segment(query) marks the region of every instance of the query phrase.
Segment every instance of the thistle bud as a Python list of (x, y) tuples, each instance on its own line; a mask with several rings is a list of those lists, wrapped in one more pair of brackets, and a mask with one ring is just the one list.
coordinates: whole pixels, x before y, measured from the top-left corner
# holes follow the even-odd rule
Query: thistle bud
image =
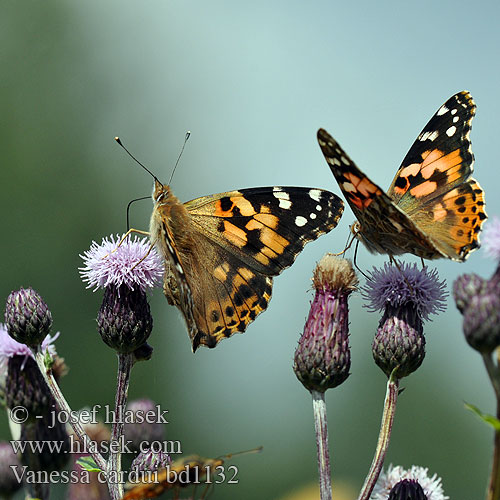
[(153, 472), (159, 469), (165, 468), (172, 463), (171, 459), (169, 455), (160, 450), (156, 452), (150, 448), (144, 451), (141, 451), (134, 459), (131, 465), (131, 470), (140, 471), (149, 471)]
[(5, 325), (10, 336), (17, 341), (35, 349), (40, 344), (49, 332), (52, 325), (52, 317), (50, 311), (40, 295), (31, 288), (22, 289), (11, 292), (7, 299), (5, 314)]
[(48, 413), (54, 404), (54, 400), (46, 383), (35, 361), (32, 357), (16, 355), (8, 358), (8, 367), (5, 385), (5, 398), (6, 406), (11, 409), (20, 406), (26, 408), (29, 419), (34, 419)]
[(124, 426), (124, 435), (127, 442), (130, 441), (132, 446), (135, 450), (139, 450), (143, 442), (158, 442), (163, 440), (165, 436), (165, 428), (164, 423), (153, 421), (148, 416), (157, 414), (157, 406), (152, 400), (144, 398), (132, 401), (127, 406), (127, 414), (129, 417)]
[(124, 285), (119, 288), (110, 286), (105, 289), (103, 301), (97, 317), (98, 330), (104, 342), (118, 352), (124, 354), (132, 352), (143, 344), (151, 333), (153, 321), (145, 292), (140, 289), (133, 290)]
[(350, 352), (348, 340), (348, 297), (356, 288), (358, 280), (350, 262), (336, 257), (331, 254), (326, 254), (318, 263), (313, 275), (313, 283), (315, 290), (315, 294), (304, 329), (295, 353), (294, 366), (294, 373), (307, 390), (322, 392), (339, 385), (345, 381), (349, 375), (350, 363)]

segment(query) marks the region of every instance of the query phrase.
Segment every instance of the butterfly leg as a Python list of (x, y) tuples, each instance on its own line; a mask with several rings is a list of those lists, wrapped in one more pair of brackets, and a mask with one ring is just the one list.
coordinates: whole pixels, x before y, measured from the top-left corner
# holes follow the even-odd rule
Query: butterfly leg
[[(110, 254), (116, 252), (117, 250), (127, 238), (130, 234), (135, 233), (143, 235), (149, 236), (150, 232), (134, 229), (129, 229), (122, 238), (118, 244), (116, 248), (102, 258), (103, 260), (107, 258)], [(149, 250), (147, 255), (148, 255), (151, 250)], [(139, 262), (142, 262), (143, 258), (142, 260)]]
[[(151, 252), (155, 245), (154, 243), (151, 243), (149, 248), (145, 255), (130, 269), (132, 270), (147, 258)], [(148, 234), (150, 233), (145, 233)]]
[(354, 252), (354, 256), (353, 261), (354, 265), (359, 272), (368, 280), (369, 278), (369, 276), (363, 272), (359, 266), (357, 264), (357, 255), (359, 244), (359, 240), (357, 240)]
[(407, 279), (402, 270), (399, 264), (396, 259), (395, 260), (391, 253), (390, 255), (389, 253), (390, 262), (395, 265), (401, 274), (411, 293), (413, 294), (414, 292), (414, 290), (412, 286)]
[(344, 250), (338, 253), (334, 253), (331, 255), (336, 256), (340, 256), (346, 253), (346, 251), (350, 249), (353, 243), (355, 238), (355, 234), (351, 234), (353, 235), (349, 235)]
[(210, 494), (214, 491), (214, 484), (211, 482), (207, 484), (201, 496), (200, 495), (200, 499), (207, 499)]

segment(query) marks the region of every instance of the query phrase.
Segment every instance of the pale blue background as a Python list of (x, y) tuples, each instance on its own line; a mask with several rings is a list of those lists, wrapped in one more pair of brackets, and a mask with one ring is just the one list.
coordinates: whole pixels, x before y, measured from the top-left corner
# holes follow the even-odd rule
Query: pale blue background
[[(79, 256), (93, 241), (125, 229), (125, 207), (130, 199), (151, 193), (151, 178), (126, 157), (112, 139), (117, 134), (161, 179), (168, 180), (187, 129), (193, 132), (172, 185), (181, 200), (231, 189), (277, 184), (320, 187), (341, 194), (316, 142), (316, 129), (325, 127), (374, 181), (387, 187), (413, 140), (440, 105), (455, 92), (468, 89), (479, 106), (471, 134), (477, 178), (485, 189), (488, 215), (498, 214), (499, 51), (498, 2), (415, 2), (251, 1), (4, 2), (0, 10), (1, 205), (3, 241), (1, 247), (1, 300), (14, 288), (31, 285), (44, 296), (54, 315), (54, 329), (62, 332), (57, 348), (72, 369), (62, 384), (73, 407), (113, 402), (116, 356), (99, 341), (94, 320), (102, 295), (85, 289), (78, 277)], [(276, 279), (271, 306), (244, 334), (193, 355), (181, 317), (156, 290), (151, 302), (156, 325), (150, 342), (156, 347), (153, 359), (134, 368), (130, 397), (149, 396), (171, 412), (167, 439), (180, 439), (186, 452), (212, 456), (264, 445), (264, 453), (233, 460), (239, 466), (241, 486), (220, 485), (214, 494), (216, 498), (278, 498), (317, 477), (310, 397), (295, 378), (291, 368), (294, 350), (312, 298), (309, 280), (315, 263), (325, 252), (343, 249), (353, 217), (348, 207), (337, 229), (307, 247), (292, 268)], [(447, 494), (453, 498), (481, 498), (486, 488), (493, 432), (463, 408), (464, 400), (493, 413), (494, 399), (479, 355), (467, 347), (461, 332), (461, 317), (451, 301), (447, 311), (426, 326), (427, 356), (420, 370), (404, 381), (387, 463), (424, 465), (442, 477)], [(346, 480), (359, 489), (370, 463), (377, 436), (386, 381), (371, 359), (371, 341), (380, 315), (367, 313), (358, 294), (351, 298), (352, 375), (342, 387), (327, 393), (334, 479)], [(488, 277), (496, 265), (479, 250), (464, 265), (442, 260), (435, 264), (449, 285), (460, 273), (475, 272)], [(132, 226), (146, 230), (152, 206), (147, 200), (133, 207)], [(358, 263), (364, 270), (385, 261), (360, 248)]]

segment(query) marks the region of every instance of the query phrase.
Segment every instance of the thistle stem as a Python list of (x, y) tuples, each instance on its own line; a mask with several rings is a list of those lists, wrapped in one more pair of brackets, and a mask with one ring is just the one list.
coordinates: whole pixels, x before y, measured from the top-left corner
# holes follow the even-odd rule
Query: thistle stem
[(311, 390), (316, 438), (317, 447), (318, 465), (320, 489), (320, 496), (321, 500), (332, 500), (332, 493), (328, 438), (326, 406), (324, 396), (324, 392), (320, 392)]
[(123, 496), (123, 484), (121, 478), (121, 451), (124, 422), (124, 413), (127, 401), (131, 370), (134, 363), (134, 358), (133, 354), (118, 354), (118, 364), (117, 385), (114, 420), (112, 427), (111, 443), (114, 445), (111, 446), (107, 469), (108, 475), (108, 484), (111, 496), (113, 500), (120, 500)]
[[(494, 446), (490, 479), (487, 491), (486, 500), (496, 500), (500, 499), (500, 431), (496, 430), (494, 432)], [(483, 358), (486, 368), (494, 389), (497, 401), (497, 411), (496, 415), (497, 419), (500, 419), (500, 399), (499, 376), (499, 370), (498, 368), (500, 351), (497, 348), (497, 366), (493, 361), (491, 354), (483, 354)]]
[(387, 382), (386, 394), (384, 404), (384, 408), (377, 445), (371, 466), (359, 496), (357, 500), (368, 500), (376, 483), (381, 471), (389, 444), (395, 413), (399, 387), (399, 380), (394, 375), (396, 368)]
[(482, 355), (484, 364), (496, 395), (497, 401), (500, 401), (500, 385), (498, 363), (498, 358), (496, 366), (493, 360), (492, 353), (483, 353)]
[[(33, 352), (35, 360), (41, 373), (51, 392), (57, 404), (59, 411), (64, 413), (66, 416), (73, 415), (72, 410), (64, 397), (52, 373), (52, 369), (46, 366), (45, 361), (45, 357), (39, 346), (36, 351)], [(71, 426), (76, 435), (84, 445), (84, 449), (87, 450), (94, 460), (96, 464), (101, 470), (105, 471), (107, 467), (106, 461), (100, 453), (96, 451), (94, 446), (92, 446), (92, 441), (86, 433), (79, 421), (75, 419), (68, 419)]]

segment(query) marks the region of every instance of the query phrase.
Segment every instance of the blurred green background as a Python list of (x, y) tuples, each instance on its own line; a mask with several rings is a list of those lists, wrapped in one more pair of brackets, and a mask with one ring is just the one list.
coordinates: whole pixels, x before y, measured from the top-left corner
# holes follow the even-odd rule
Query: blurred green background
[[(443, 102), (458, 90), (469, 89), (479, 107), (471, 131), (477, 178), (486, 190), (488, 215), (499, 214), (497, 147), (500, 112), (498, 2), (411, 2), (254, 1), (42, 2), (2, 2), (0, 19), (1, 205), (3, 242), (0, 248), (2, 301), (12, 289), (30, 285), (40, 292), (53, 312), (54, 330), (62, 332), (56, 347), (71, 368), (62, 385), (72, 407), (113, 403), (117, 359), (96, 334), (95, 317), (103, 294), (86, 290), (79, 277), (80, 255), (95, 240), (125, 230), (125, 208), (130, 199), (151, 193), (151, 179), (112, 141), (115, 134), (162, 179), (168, 180), (187, 129), (193, 132), (172, 185), (181, 201), (230, 189), (278, 184), (321, 187), (341, 194), (315, 140), (316, 129), (325, 127), (374, 181), (388, 187), (399, 164), (423, 126)], [(342, 251), (353, 217), (348, 207), (338, 228), (306, 248), (292, 268), (276, 279), (270, 308), (242, 335), (236, 335), (213, 350), (201, 349), (193, 356), (181, 316), (157, 290), (151, 300), (155, 327), (150, 341), (155, 349), (152, 361), (135, 366), (129, 397), (150, 397), (170, 411), (166, 439), (181, 440), (185, 452), (214, 456), (263, 445), (264, 453), (233, 459), (239, 470), (240, 485), (218, 485), (214, 499), (254, 498), (277, 499), (317, 478), (310, 396), (294, 378), (292, 356), (309, 308), (311, 273), (316, 261), (327, 251)], [(387, 463), (425, 466), (442, 477), (446, 493), (453, 498), (482, 498), (487, 483), (493, 433), (462, 406), (465, 400), (494, 413), (493, 395), (479, 355), (467, 347), (461, 332), (461, 317), (451, 300), (447, 311), (426, 326), (427, 356), (420, 370), (404, 381)], [(385, 377), (372, 363), (371, 343), (380, 315), (367, 312), (358, 293), (351, 298), (352, 375), (342, 387), (327, 394), (334, 480), (342, 480), (359, 489), (373, 456), (385, 390)], [(451, 283), (459, 274), (473, 271), (488, 277), (496, 265), (479, 250), (464, 264), (438, 260), (439, 273)], [(133, 206), (132, 227), (147, 229), (152, 205), (146, 200)], [(357, 264), (364, 270), (385, 261), (360, 248)], [(9, 438), (6, 417), (1, 420), (1, 438)], [(62, 487), (53, 498), (64, 498)]]

